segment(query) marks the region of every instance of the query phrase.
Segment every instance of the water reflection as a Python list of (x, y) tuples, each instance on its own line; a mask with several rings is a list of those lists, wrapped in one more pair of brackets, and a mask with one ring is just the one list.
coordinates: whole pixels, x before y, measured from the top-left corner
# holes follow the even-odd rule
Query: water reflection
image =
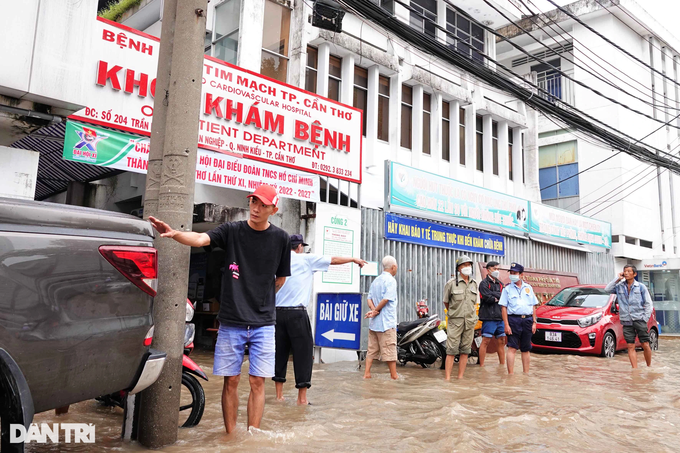
[[(373, 380), (365, 381), (355, 363), (339, 363), (316, 366), (309, 396), (312, 406), (299, 407), (295, 404), (296, 390), (292, 384), (285, 387), (286, 402), (276, 403), (273, 382), (267, 384), (266, 407), (261, 430), (245, 431), (245, 409), (248, 387), (241, 384), (241, 404), (238, 430), (229, 436), (224, 432), (220, 405), (221, 379), (211, 376), (210, 382), (204, 383), (208, 404), (199, 427), (180, 430), (178, 444), (162, 449), (169, 452), (218, 451), (364, 451), (368, 450), (415, 451), (596, 451), (676, 451), (680, 441), (680, 399), (676, 390), (680, 384), (680, 340), (661, 340), (661, 350), (654, 354), (654, 367), (631, 370), (626, 354), (617, 354), (614, 359), (560, 355), (532, 355), (531, 375), (508, 376), (504, 367), (498, 366), (495, 354), (489, 357), (485, 368), (470, 366), (463, 381), (443, 382), (443, 371), (410, 366), (397, 368), (402, 379), (391, 382), (386, 366), (376, 362)], [(141, 445), (119, 441), (122, 410), (99, 407), (93, 400), (73, 405), (68, 415), (56, 418), (51, 412), (37, 415), (35, 422), (91, 422), (96, 424), (97, 445), (30, 446), (27, 451), (141, 451)], [(207, 370), (211, 370), (212, 356), (197, 350), (194, 359)]]

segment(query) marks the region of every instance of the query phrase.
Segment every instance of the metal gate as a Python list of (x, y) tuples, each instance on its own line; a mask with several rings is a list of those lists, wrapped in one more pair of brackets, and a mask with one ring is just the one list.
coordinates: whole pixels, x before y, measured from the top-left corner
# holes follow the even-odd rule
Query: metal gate
[[(415, 319), (414, 303), (423, 298), (427, 298), (431, 313), (437, 313), (443, 316), (443, 292), (445, 284), (455, 273), (455, 259), (465, 253), (476, 262), (484, 262), (495, 260), (507, 265), (515, 261), (529, 268), (577, 273), (580, 283), (601, 284), (609, 282), (614, 274), (614, 258), (609, 251), (600, 253), (588, 253), (524, 239), (506, 236), (506, 255), (502, 257), (491, 255), (470, 253), (388, 240), (384, 238), (384, 227), (385, 215), (384, 211), (367, 208), (362, 208), (362, 241), (361, 250), (362, 258), (369, 261), (378, 261), (381, 272), (380, 262), (385, 255), (395, 256), (399, 266), (396, 278), (398, 283), (398, 322)], [(373, 277), (361, 277), (361, 288), (365, 300)], [(367, 335), (367, 325), (362, 329)]]

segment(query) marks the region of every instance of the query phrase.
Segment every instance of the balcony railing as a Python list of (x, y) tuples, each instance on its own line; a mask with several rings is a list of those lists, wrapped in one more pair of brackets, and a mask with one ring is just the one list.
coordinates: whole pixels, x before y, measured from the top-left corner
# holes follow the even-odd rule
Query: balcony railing
[(575, 101), (574, 94), (574, 86), (573, 81), (566, 77), (565, 75), (573, 78), (573, 71), (563, 71), (564, 75), (552, 70), (538, 72), (531, 72), (524, 77), (531, 81), (540, 88), (538, 95), (552, 102), (556, 103), (560, 101), (573, 106)]

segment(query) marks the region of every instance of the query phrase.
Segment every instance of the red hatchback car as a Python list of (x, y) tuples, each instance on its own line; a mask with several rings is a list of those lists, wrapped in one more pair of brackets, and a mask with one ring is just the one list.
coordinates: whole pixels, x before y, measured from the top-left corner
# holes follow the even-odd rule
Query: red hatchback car
[[(533, 350), (544, 352), (568, 352), (580, 354), (597, 354), (609, 358), (614, 357), (616, 351), (625, 350), (627, 346), (623, 334), (623, 329), (619, 317), (616, 296), (605, 291), (605, 285), (580, 285), (565, 288), (544, 305), (537, 308), (537, 331), (532, 337)], [(659, 333), (654, 309), (648, 323), (651, 350), (658, 349)], [(637, 347), (641, 346), (636, 339)]]

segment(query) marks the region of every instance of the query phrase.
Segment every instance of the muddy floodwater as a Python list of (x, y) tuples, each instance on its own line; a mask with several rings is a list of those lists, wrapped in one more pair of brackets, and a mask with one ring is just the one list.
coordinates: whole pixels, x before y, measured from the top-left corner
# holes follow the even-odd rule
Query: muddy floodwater
[[(386, 366), (376, 363), (372, 380), (364, 381), (356, 362), (315, 365), (309, 398), (313, 406), (299, 407), (294, 404), (296, 392), (293, 384), (287, 383), (285, 403), (276, 403), (273, 381), (267, 383), (265, 412), (261, 430), (246, 431), (245, 405), (248, 389), (247, 380), (241, 380), (241, 402), (238, 431), (228, 436), (224, 431), (220, 405), (222, 380), (209, 374), (210, 382), (203, 382), (208, 403), (201, 423), (196, 428), (180, 429), (178, 443), (161, 451), (174, 452), (219, 451), (392, 451), (524, 451), (539, 452), (594, 451), (678, 451), (680, 446), (680, 340), (662, 338), (652, 367), (632, 371), (625, 353), (618, 353), (614, 359), (581, 356), (532, 354), (531, 375), (508, 376), (495, 355), (488, 357), (486, 367), (469, 366), (464, 380), (443, 381), (443, 371), (410, 366), (398, 367), (400, 380), (390, 381)], [(57, 417), (51, 412), (36, 415), (34, 422), (52, 422), (95, 423), (97, 444), (32, 445), (26, 450), (34, 452), (57, 451), (143, 451), (139, 444), (119, 440), (122, 410), (103, 407), (92, 400), (71, 406), (69, 414)], [(212, 355), (197, 350), (192, 356), (209, 373), (212, 369)], [(639, 362), (645, 363), (640, 351)], [(522, 368), (518, 357), (516, 368)]]

